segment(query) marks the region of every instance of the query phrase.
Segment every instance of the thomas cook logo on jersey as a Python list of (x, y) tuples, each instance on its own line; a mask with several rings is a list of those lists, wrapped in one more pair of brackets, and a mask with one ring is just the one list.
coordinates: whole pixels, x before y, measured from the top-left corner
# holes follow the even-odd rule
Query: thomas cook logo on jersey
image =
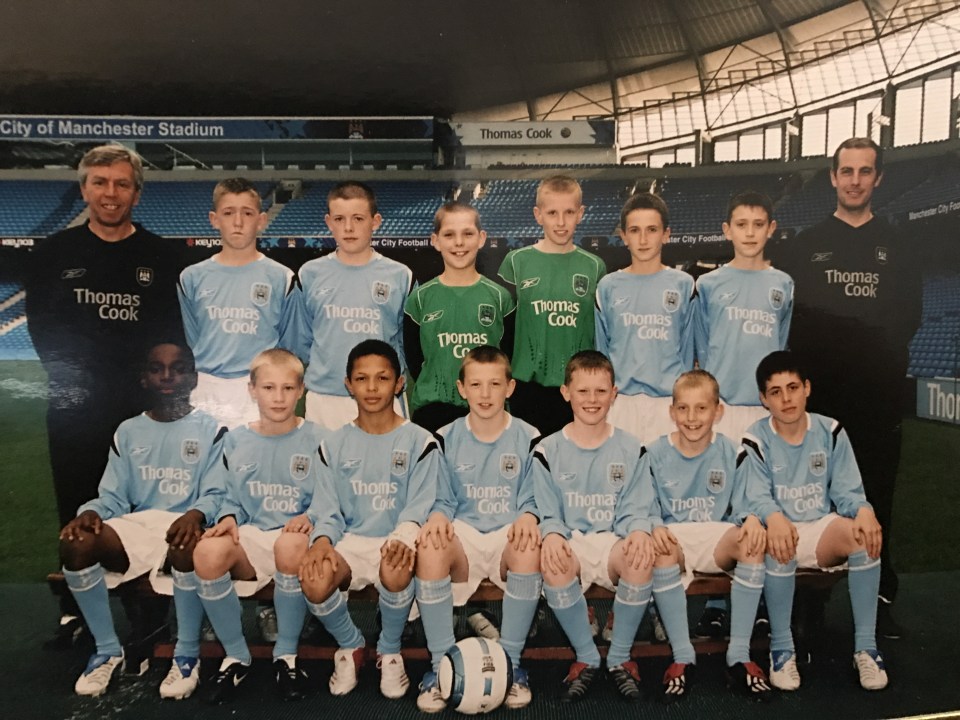
[(582, 274), (577, 273), (573, 275), (572, 281), (573, 291), (578, 297), (583, 297), (587, 294), (589, 287), (589, 280), (587, 276)]
[(825, 452), (819, 451), (810, 454), (809, 463), (809, 467), (811, 474), (818, 477), (823, 476), (827, 469), (827, 458)]
[(391, 474), (399, 476), (406, 474), (409, 461), (409, 454), (407, 451), (399, 450), (393, 450), (391, 457)]
[(537, 277), (524, 279), (520, 284), (519, 289), (522, 290), (530, 289), (537, 286), (540, 281), (540, 277)]
[(304, 480), (308, 475), (310, 470), (311, 462), (310, 456), (303, 454), (293, 454), (290, 460), (290, 474), (293, 479), (299, 481)]
[(261, 283), (257, 282), (252, 284), (251, 289), (251, 301), (258, 306), (264, 306), (270, 301), (271, 289), (269, 285), (265, 283)]
[(514, 479), (518, 474), (520, 467), (520, 460), (518, 455), (513, 453), (505, 453), (500, 455), (500, 475), (504, 478), (510, 480)]
[(154, 272), (152, 268), (144, 267), (138, 267), (136, 271), (136, 279), (139, 284), (144, 287), (147, 287), (151, 285), (154, 279)]
[(86, 272), (86, 268), (72, 268), (70, 269), (66, 269), (62, 271), (61, 276), (61, 280), (69, 280), (81, 278)]
[(495, 309), (493, 305), (482, 303), (478, 305), (478, 320), (481, 326), (488, 327), (493, 324), (495, 317)]
[(199, 439), (184, 439), (181, 444), (181, 458), (185, 463), (194, 464), (198, 462), (200, 456)]
[(875, 248), (875, 254), (876, 262), (880, 264), (887, 264), (888, 258), (888, 251), (886, 247), (881, 247), (879, 246)]
[(708, 473), (707, 484), (708, 490), (712, 493), (716, 494), (721, 492), (724, 488), (726, 484), (726, 474), (724, 470), (720, 469), (710, 469)]
[(773, 287), (775, 288), (770, 288), (768, 297), (770, 305), (773, 309), (778, 310), (782, 308), (785, 296), (783, 289)]
[(625, 480), (626, 469), (624, 463), (610, 463), (607, 467), (607, 477), (609, 485), (615, 490), (618, 490), (622, 488)]
[(388, 302), (390, 297), (391, 286), (387, 283), (380, 281), (378, 281), (373, 283), (371, 290), (373, 300), (378, 304), (384, 304)]
[(423, 324), (431, 323), (440, 320), (443, 316), (444, 312), (442, 309), (436, 311), (430, 312), (425, 315), (422, 320)]
[(672, 314), (678, 310), (680, 302), (680, 293), (677, 291), (668, 289), (663, 292), (662, 305), (665, 311)]

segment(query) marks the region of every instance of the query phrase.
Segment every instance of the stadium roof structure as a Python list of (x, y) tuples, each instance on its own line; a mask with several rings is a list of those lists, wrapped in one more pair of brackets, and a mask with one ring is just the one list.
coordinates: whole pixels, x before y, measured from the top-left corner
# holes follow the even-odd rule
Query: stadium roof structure
[[(614, 115), (642, 101), (643, 90), (661, 82), (649, 73), (673, 66), (676, 81), (694, 93), (707, 93), (717, 83), (749, 80), (750, 75), (809, 61), (810, 57), (878, 39), (898, 28), (951, 12), (959, 3), (946, 0), (674, 0), (486, 0), (478, 2), (368, 0), (356, 3), (238, 0), (222, 5), (198, 2), (137, 3), (115, 0), (8, 0), (0, 5), (0, 114), (229, 115), (433, 115), (441, 117), (482, 114), (495, 107), (496, 119), (541, 119), (562, 111), (568, 93), (578, 93), (582, 102), (567, 105), (566, 115)], [(749, 68), (742, 68), (744, 52), (749, 56)]]

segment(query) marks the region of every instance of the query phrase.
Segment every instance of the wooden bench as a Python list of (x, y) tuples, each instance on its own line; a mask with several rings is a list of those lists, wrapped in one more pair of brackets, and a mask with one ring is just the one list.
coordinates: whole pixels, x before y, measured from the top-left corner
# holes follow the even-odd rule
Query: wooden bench
[[(726, 595), (730, 592), (731, 580), (727, 574), (697, 574), (686, 591), (688, 596)], [(813, 589), (829, 589), (846, 575), (846, 571), (829, 573), (811, 570), (798, 570), (797, 585)], [(574, 660), (575, 655), (571, 647), (565, 646), (540, 646), (534, 643), (524, 649), (523, 658), (527, 660)], [(332, 660), (337, 647), (300, 643), (297, 656), (305, 660)], [(645, 641), (639, 641), (634, 644), (633, 655), (640, 657), (670, 656), (670, 644)], [(501, 589), (485, 579), (471, 597), (470, 602), (502, 602), (503, 595)], [(713, 654), (726, 652), (727, 639), (691, 638), (697, 654)], [(373, 603), (378, 600), (378, 594), (373, 585), (350, 593), (350, 601)], [(597, 586), (592, 586), (584, 593), (587, 600), (613, 601), (616, 593)], [(56, 596), (68, 592), (62, 573), (52, 573), (47, 576), (48, 586)], [(248, 644), (253, 658), (270, 659), (272, 655), (272, 644), (262, 642)], [(407, 660), (429, 660), (430, 656), (426, 647), (405, 647), (401, 652)], [(224, 651), (219, 642), (202, 642), (200, 654), (204, 657), (223, 657)], [(158, 658), (172, 658), (174, 646), (173, 642), (160, 642), (154, 646), (154, 656)], [(147, 596), (154, 594), (147, 576), (132, 580), (138, 593)], [(272, 582), (245, 600), (270, 601), (273, 597)], [(376, 651), (374, 646), (367, 645), (367, 661), (375, 661)], [(766, 638), (755, 642), (755, 649), (766, 649)], [(599, 647), (602, 656), (606, 654), (606, 644)]]

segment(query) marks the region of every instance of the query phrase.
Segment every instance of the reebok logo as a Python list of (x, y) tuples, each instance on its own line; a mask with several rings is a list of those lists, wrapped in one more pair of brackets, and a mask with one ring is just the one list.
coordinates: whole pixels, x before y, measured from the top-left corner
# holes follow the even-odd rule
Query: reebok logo
[(197, 294), (197, 299), (202, 299), (214, 295), (216, 289), (201, 289)]
[(628, 302), (629, 298), (627, 297), (619, 297), (614, 300), (613, 307), (617, 307), (624, 304)]
[(443, 310), (438, 310), (426, 314), (423, 319), (424, 324), (436, 321), (440, 319), (444, 314)]
[(242, 464), (237, 467), (237, 472), (242, 473), (252, 471), (257, 469), (259, 465), (256, 461), (251, 463), (246, 463)]
[(828, 261), (832, 258), (833, 252), (819, 252), (813, 254), (811, 258), (811, 262), (824, 262)]
[(778, 473), (782, 472), (785, 468), (785, 466), (781, 465), (776, 465), (776, 464), (772, 466), (772, 472), (777, 473)]
[(75, 268), (64, 270), (61, 275), (61, 279), (65, 280), (76, 279), (82, 277), (86, 272), (86, 268)]
[(341, 464), (341, 469), (354, 469), (360, 467), (361, 463), (361, 459), (345, 459)]
[(475, 468), (475, 464), (469, 463), (461, 463), (456, 465), (455, 472), (458, 473), (463, 473), (471, 471)]
[(721, 302), (727, 302), (736, 298), (737, 292), (733, 291), (731, 292), (726, 292), (721, 294), (717, 299)]
[(532, 288), (538, 285), (540, 281), (539, 276), (535, 278), (529, 278), (522, 281), (520, 285), (519, 289), (523, 290)]
[(130, 453), (130, 457), (136, 457), (145, 454), (149, 452), (150, 448), (149, 446), (140, 446), (132, 449)]

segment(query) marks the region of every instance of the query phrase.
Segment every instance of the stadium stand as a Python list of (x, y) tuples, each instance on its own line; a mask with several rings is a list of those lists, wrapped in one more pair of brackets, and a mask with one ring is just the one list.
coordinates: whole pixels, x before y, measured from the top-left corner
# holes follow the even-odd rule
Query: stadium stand
[(44, 236), (64, 227), (79, 214), (84, 207), (77, 183), (66, 181), (0, 181), (0, 206), (4, 209), (2, 225), (0, 233), (5, 236)]
[[(134, 210), (134, 220), (143, 224), (153, 232), (164, 237), (215, 236), (207, 217), (211, 207), (212, 193), (216, 183), (212, 181), (188, 181), (186, 182), (159, 182), (151, 183), (148, 191), (142, 195), (140, 202)], [(254, 183), (264, 202), (264, 211), (268, 210), (272, 201), (273, 183)]]

